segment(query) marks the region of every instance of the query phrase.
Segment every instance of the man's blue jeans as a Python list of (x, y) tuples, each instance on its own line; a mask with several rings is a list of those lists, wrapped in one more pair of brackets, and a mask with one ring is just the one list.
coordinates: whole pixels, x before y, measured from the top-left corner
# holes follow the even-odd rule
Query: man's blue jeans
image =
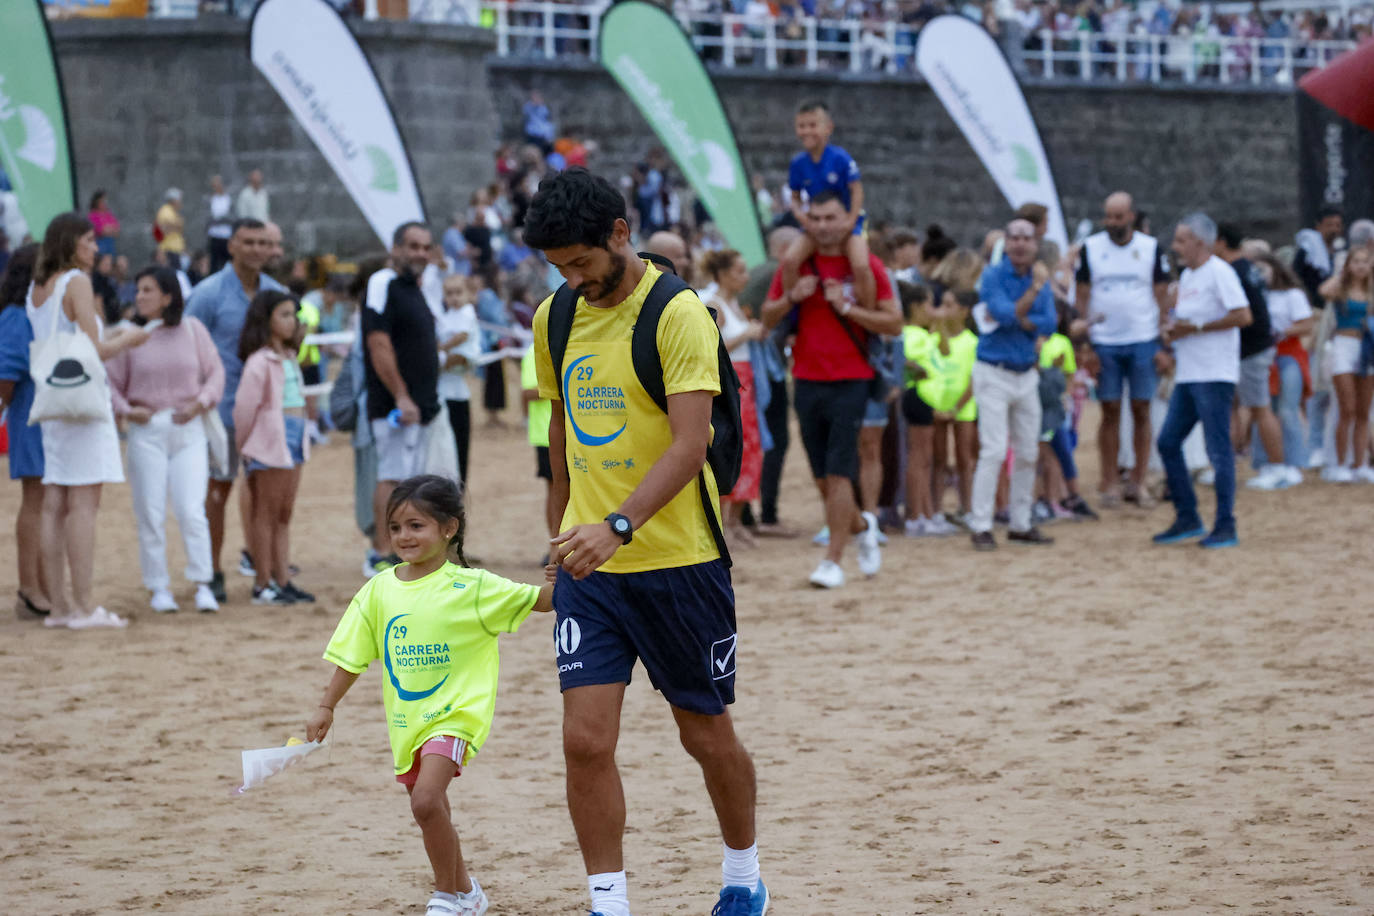
[(1201, 525), (1196, 496), (1183, 454), (1183, 442), (1199, 420), (1203, 426), (1206, 450), (1214, 470), (1217, 511), (1214, 531), (1235, 531), (1235, 521), (1233, 512), (1236, 483), (1234, 452), (1231, 439), (1231, 409), (1236, 385), (1226, 382), (1177, 383), (1171, 397), (1168, 412), (1158, 437), (1157, 445), (1165, 470), (1170, 493), (1178, 519), (1186, 524)]

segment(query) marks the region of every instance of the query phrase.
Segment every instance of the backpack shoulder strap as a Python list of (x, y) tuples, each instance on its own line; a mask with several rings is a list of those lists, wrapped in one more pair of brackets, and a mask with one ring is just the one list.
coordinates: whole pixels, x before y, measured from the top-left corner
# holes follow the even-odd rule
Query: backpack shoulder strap
[(647, 295), (634, 327), (631, 345), (632, 363), (640, 383), (654, 402), (663, 412), (667, 412), (666, 394), (661, 359), (657, 342), (657, 332), (663, 311), (672, 299), (689, 288), (681, 278), (671, 273), (663, 273), (654, 284)]
[(562, 379), (562, 368), (565, 354), (570, 337), (577, 304), (577, 295), (565, 282), (553, 295), (549, 311), (547, 329), (549, 350), (555, 375), (561, 391), (563, 386)]

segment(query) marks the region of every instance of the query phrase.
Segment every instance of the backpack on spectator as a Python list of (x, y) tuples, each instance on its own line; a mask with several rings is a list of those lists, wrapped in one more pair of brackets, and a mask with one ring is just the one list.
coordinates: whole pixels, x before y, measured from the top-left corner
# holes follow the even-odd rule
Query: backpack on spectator
[[(651, 261), (664, 271), (647, 295), (632, 332), (631, 349), (632, 364), (639, 382), (660, 410), (667, 414), (667, 403), (661, 359), (657, 344), (657, 331), (663, 310), (679, 293), (690, 289), (677, 274), (671, 262), (657, 255), (640, 253), (640, 257)], [(718, 338), (717, 354), (721, 393), (713, 397), (711, 415), (712, 437), (707, 450), (706, 464), (710, 467), (720, 495), (728, 494), (734, 488), (740, 473), (743, 444), (739, 380), (723, 341)], [(561, 385), (563, 360), (569, 340), (578, 299), (577, 293), (564, 284), (555, 293), (551, 302), (548, 323), (548, 343), (553, 367)], [(731, 561), (719, 520), (712, 506), (704, 470), (697, 477), (698, 489), (707, 520), (722, 560), (730, 567)], [(715, 312), (703, 304), (713, 317)]]
[(356, 341), (330, 388), (327, 407), (331, 424), (339, 431), (350, 432), (355, 430), (359, 420), (361, 395), (365, 392), (365, 380), (363, 375), (361, 343)]

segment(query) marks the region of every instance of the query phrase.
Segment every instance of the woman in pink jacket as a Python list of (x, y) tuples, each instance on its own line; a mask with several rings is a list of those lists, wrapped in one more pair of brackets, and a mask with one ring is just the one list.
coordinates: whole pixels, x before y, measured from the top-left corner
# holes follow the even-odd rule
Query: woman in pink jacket
[(150, 603), (156, 613), (176, 612), (178, 605), (172, 594), (166, 559), (166, 512), (169, 492), (184, 544), (187, 561), (186, 579), (197, 584), (194, 603), (201, 612), (218, 611), (218, 604), (208, 585), (213, 576), (209, 528), (205, 508), (209, 471), (206, 432), (201, 416), (219, 403), (226, 381), (223, 366), (206, 327), (194, 317), (183, 315), (184, 304), (177, 275), (170, 269), (151, 267), (138, 273), (135, 307), (151, 336), (140, 346), (123, 351), (105, 364), (116, 415), (127, 422), (127, 463), (132, 492), (144, 586), (152, 592)]
[(279, 605), (314, 602), (314, 596), (294, 586), (289, 577), (289, 525), (300, 478), (300, 468), (308, 456), (309, 442), (305, 434), (305, 403), (301, 373), (295, 358), (299, 345), (298, 301), (287, 293), (273, 290), (260, 292), (249, 305), (239, 343), (239, 357), (244, 363), (233, 412), (236, 441), (245, 465), (252, 496), (251, 532), (247, 532), (250, 552), (255, 561), (254, 604)]

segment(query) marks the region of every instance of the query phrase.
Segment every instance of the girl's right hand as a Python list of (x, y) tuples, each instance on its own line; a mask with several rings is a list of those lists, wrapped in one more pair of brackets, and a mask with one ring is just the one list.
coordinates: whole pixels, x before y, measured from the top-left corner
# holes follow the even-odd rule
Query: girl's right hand
[(141, 406), (131, 406), (125, 415), (126, 419), (130, 422), (140, 425), (145, 425), (151, 420), (152, 412), (149, 408)]
[(146, 328), (135, 325), (132, 325), (125, 328), (115, 339), (126, 348), (130, 348), (140, 346), (150, 339), (151, 333)]
[(332, 724), (333, 718), (333, 710), (324, 706), (318, 706), (306, 725), (306, 741), (313, 741), (323, 740)]

